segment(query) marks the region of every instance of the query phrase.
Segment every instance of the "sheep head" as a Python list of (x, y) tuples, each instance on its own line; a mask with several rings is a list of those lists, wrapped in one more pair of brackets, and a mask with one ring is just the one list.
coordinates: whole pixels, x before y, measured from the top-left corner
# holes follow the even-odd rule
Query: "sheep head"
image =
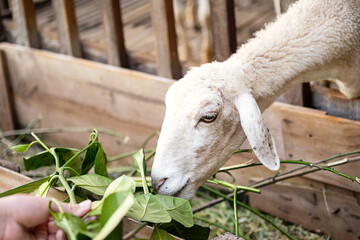
[(231, 157), (232, 153), (240, 147), (247, 137), (254, 151), (264, 165), (273, 170), (277, 170), (279, 166), (279, 159), (276, 152), (273, 140), (262, 118), (261, 113), (250, 91), (249, 83), (239, 85), (241, 79), (232, 82), (231, 71), (227, 71), (221, 63), (210, 63), (190, 70), (185, 77), (171, 86), (166, 96), (166, 112), (159, 139), (152, 171), (152, 178), (153, 186), (158, 193), (177, 196), (187, 199), (191, 199), (200, 185), (217, 172), (222, 165)]

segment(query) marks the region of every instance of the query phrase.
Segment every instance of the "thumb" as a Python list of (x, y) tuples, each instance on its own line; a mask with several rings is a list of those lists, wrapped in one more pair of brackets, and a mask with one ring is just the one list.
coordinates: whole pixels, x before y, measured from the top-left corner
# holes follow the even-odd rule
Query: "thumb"
[(85, 215), (85, 214), (91, 210), (91, 207), (92, 203), (90, 200), (86, 200), (78, 204), (74, 205), (73, 204), (61, 203), (61, 206), (65, 212), (70, 213), (77, 216), (81, 217)]

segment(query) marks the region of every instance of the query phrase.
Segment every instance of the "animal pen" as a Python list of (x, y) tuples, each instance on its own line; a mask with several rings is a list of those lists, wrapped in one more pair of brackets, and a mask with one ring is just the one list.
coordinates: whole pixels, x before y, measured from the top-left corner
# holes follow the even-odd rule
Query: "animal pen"
[[(172, 2), (167, 0), (123, 0), (120, 5), (118, 0), (85, 1), (61, 0), (46, 1), (12, 0), (10, 10), (5, 1), (1, 1), (1, 12), (4, 17), (1, 27), (1, 36), (6, 36), (6, 40), (0, 44), (0, 127), (4, 133), (24, 127), (38, 115), (42, 114), (41, 127), (96, 127), (116, 130), (130, 137), (129, 143), (125, 144), (107, 136), (102, 136), (101, 141), (108, 154), (116, 154), (136, 150), (150, 134), (160, 129), (165, 111), (164, 99), (167, 89), (180, 78), (191, 63), (179, 61)], [(319, 84), (299, 84), (283, 95), (282, 102), (275, 102), (263, 115), (275, 140), (279, 156), (283, 159), (300, 159), (315, 162), (337, 154), (360, 149), (360, 99), (348, 100), (335, 89)], [(320, 172), (263, 187), (261, 195), (250, 194), (250, 205), (292, 223), (301, 224), (304, 228), (330, 233), (333, 239), (360, 239), (360, 185), (342, 178)], [(224, 61), (235, 51), (238, 44), (236, 37), (244, 33), (237, 31), (235, 27), (242, 25), (243, 29), (257, 21), (258, 15), (250, 11), (243, 11), (235, 6), (235, 0), (211, 0), (212, 36), (215, 60)], [(238, 184), (246, 185), (262, 177), (272, 176), (271, 172), (262, 168), (233, 172)], [(84, 134), (68, 134), (56, 133), (47, 135), (47, 141), (80, 147), (86, 138)], [(21, 182), (1, 168), (0, 175), (1, 179), (0, 190), (10, 189)], [(339, 171), (352, 176), (360, 176), (360, 162), (355, 162), (337, 167)], [(245, 153), (231, 158), (226, 165), (238, 164), (257, 158), (253, 154)], [(284, 11), (291, 1), (282, 0), (276, 3), (276, 11)], [(263, 7), (261, 14), (264, 21), (269, 21), (274, 17)], [(193, 33), (192, 42), (198, 42), (199, 34)], [(290, 170), (291, 166), (282, 164), (281, 171)], [(274, 7), (271, 0), (262, 5)], [(150, 144), (155, 147), (157, 140), (152, 140)], [(13, 18), (5, 18), (11, 12)]]

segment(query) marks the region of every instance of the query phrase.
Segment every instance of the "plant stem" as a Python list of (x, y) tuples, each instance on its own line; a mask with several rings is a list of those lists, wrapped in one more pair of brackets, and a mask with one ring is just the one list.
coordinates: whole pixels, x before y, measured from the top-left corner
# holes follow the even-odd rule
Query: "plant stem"
[(121, 239), (126, 240), (127, 240), (133, 237), (138, 232), (147, 225), (145, 222), (141, 223), (140, 221), (136, 228), (132, 230), (128, 233)]
[(160, 134), (158, 133), (160, 132), (156, 131), (154, 132), (150, 135), (149, 135), (145, 141), (143, 143), (140, 148), (145, 148), (149, 141), (154, 137)]
[[(108, 157), (108, 161), (113, 161), (122, 159), (128, 157), (130, 157), (138, 151), (133, 151), (131, 152), (125, 153), (110, 157), (109, 159)], [(145, 148), (144, 153), (149, 153), (155, 151), (151, 149), (146, 149)]]
[[(2, 153), (0, 158), (4, 158), (11, 150), (10, 147), (17, 145), (25, 136), (26, 135), (19, 135), (10, 145), (8, 149), (7, 149)], [(25, 129), (29, 130), (33, 128), (41, 119), (42, 118), (41, 114), (39, 114), (27, 125)]]
[(94, 144), (97, 143), (97, 139), (98, 139), (97, 133), (94, 133), (95, 137), (90, 144), (89, 144), (83, 149), (78, 152), (71, 157), (62, 167), (63, 168), (67, 166), (75, 159), (89, 148)]
[[(288, 174), (295, 172), (294, 169), (286, 172), (285, 171), (282, 175), (281, 173), (276, 176), (266, 178), (252, 184), (249, 186), (260, 188), (281, 181), (286, 180), (291, 178), (305, 175), (311, 173), (316, 172), (322, 170), (317, 168), (316, 169), (312, 169), (304, 172), (301, 172), (297, 174), (290, 175)], [(194, 214), (195, 213), (202, 210), (215, 205), (225, 200), (224, 198), (218, 198), (208, 202), (202, 206), (193, 209)], [(355, 157), (353, 158), (339, 161), (330, 163), (329, 162), (328, 167), (333, 167), (342, 165), (355, 162), (360, 161), (360, 157)], [(338, 158), (331, 157), (318, 162), (317, 163), (325, 162), (324, 160), (328, 161)], [(302, 166), (296, 169), (301, 170), (309, 166)], [(237, 195), (246, 193), (246, 191), (239, 191)], [(226, 196), (230, 197), (233, 197), (233, 193), (231, 193)], [(345, 155), (341, 154), (340, 157)], [(353, 154), (357, 154), (357, 152), (353, 153)], [(285, 175), (289, 175), (289, 176), (283, 176)]]
[(31, 134), (38, 142), (42, 147), (43, 145), (43, 148), (47, 150), (49, 153), (50, 151), (50, 149), (44, 144), (46, 143), (44, 143), (36, 136), (34, 132), (31, 132)]
[(215, 226), (224, 230), (227, 232), (233, 233), (235, 232), (231, 229), (224, 226), (213, 221), (210, 221), (204, 218), (198, 217), (199, 216), (194, 216), (195, 219), (199, 220), (208, 224), (211, 225)]
[(233, 155), (234, 154), (246, 152), (249, 153), (252, 153), (252, 149), (241, 149), (234, 151)]
[[(68, 132), (72, 133), (87, 132), (93, 132), (94, 128), (84, 128), (68, 127), (65, 127), (61, 128), (48, 128), (28, 129), (24, 129), (9, 131), (4, 132), (0, 134), (0, 138), (1, 138), (18, 135), (22, 135), (31, 134), (31, 132), (33, 132), (37, 134), (42, 133), (46, 134), (53, 133), (63, 133)], [(97, 128), (98, 132), (104, 134), (110, 135), (115, 137), (119, 137), (124, 139), (124, 142), (127, 142), (129, 139), (129, 137), (115, 131), (109, 130), (110, 129)]]
[(260, 194), (260, 190), (255, 188), (243, 186), (234, 184), (221, 180), (213, 178), (214, 179), (210, 179), (206, 181), (209, 183), (217, 184), (223, 186), (224, 186), (233, 190), (243, 190), (252, 192)]
[(233, 199), (234, 207), (233, 205), (234, 209), (234, 213), (235, 227), (235, 233), (238, 238), (239, 236), (239, 224), (238, 217), (237, 200), (237, 189), (234, 189), (234, 195)]
[[(281, 232), (287, 237), (292, 240), (294, 240), (296, 239), (289, 234), (283, 229), (272, 221), (266, 217), (266, 216), (256, 209), (252, 208), (244, 203), (237, 201), (236, 204), (239, 205), (244, 208), (255, 214), (264, 220), (269, 223)], [(232, 201), (234, 201), (235, 200), (222, 193), (209, 187), (202, 185), (201, 187), (217, 195), (222, 197), (227, 200)]]
[(59, 178), (58, 176), (59, 179), (66, 191), (69, 196), (70, 202), (72, 204), (76, 204), (76, 198), (74, 193), (71, 189), (69, 185), (64, 176), (64, 170), (65, 169), (61, 168), (59, 170), (59, 176), (58, 174)]

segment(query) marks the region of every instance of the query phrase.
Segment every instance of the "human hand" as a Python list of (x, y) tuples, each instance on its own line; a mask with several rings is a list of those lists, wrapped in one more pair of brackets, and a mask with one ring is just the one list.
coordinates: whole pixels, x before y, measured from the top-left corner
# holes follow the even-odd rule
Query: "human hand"
[[(61, 229), (56, 226), (48, 208), (49, 198), (41, 198), (25, 195), (16, 195), (8, 197), (0, 198), (0, 240), (21, 239), (36, 239), (43, 240), (47, 239), (54, 240), (66, 239), (65, 234)], [(85, 215), (91, 208), (91, 200), (87, 200), (79, 204), (73, 205), (62, 203), (60, 204), (64, 211), (81, 217)], [(58, 211), (56, 204), (52, 203), (51, 207), (54, 211)]]

